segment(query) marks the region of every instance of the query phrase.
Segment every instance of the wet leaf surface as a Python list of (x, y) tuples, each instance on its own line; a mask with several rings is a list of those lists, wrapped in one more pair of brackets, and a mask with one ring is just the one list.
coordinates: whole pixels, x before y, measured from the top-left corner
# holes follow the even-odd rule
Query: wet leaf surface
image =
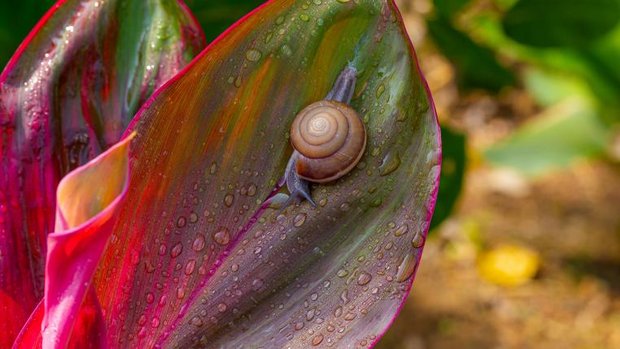
[[(384, 1), (316, 1), (309, 4), (290, 1), (271, 1), (223, 35), (180, 76), (146, 105), (129, 129), (138, 133), (132, 154), (130, 188), (95, 283), (111, 341), (120, 345), (244, 347), (372, 346), (390, 324), (409, 291), (416, 270), (434, 206), (440, 164), (439, 129), (429, 97), (419, 73), (412, 50), (393, 3)], [(352, 64), (359, 70), (358, 87), (351, 103), (362, 115), (369, 131), (368, 149), (357, 168), (338, 182), (313, 187), (316, 209), (305, 203), (278, 211), (266, 207), (265, 200), (276, 192), (291, 150), (287, 134), (295, 114), (307, 105), (324, 97), (345, 65)], [(385, 161), (399, 157), (399, 165), (388, 173), (380, 170)]]

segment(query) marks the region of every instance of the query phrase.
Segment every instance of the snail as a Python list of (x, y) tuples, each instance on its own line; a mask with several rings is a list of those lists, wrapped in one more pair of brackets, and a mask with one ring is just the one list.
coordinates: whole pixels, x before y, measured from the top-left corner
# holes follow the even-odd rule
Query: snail
[(365, 150), (366, 144), (366, 132), (364, 124), (359, 115), (349, 104), (352, 98), (355, 87), (357, 70), (349, 65), (341, 73), (325, 99), (311, 104), (299, 112), (295, 118), (291, 127), (291, 141), (294, 151), (288, 163), (284, 176), (290, 195), (288, 200), (307, 199), (312, 205), (316, 206), (310, 194), (310, 182), (322, 184), (337, 180), (351, 171), (359, 162)]

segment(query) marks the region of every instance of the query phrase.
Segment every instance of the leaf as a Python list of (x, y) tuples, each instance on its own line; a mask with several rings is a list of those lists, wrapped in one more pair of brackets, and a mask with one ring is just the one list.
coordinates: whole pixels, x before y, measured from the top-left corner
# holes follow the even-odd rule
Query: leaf
[[(46, 286), (44, 300), (37, 309), (17, 341), (15, 346), (19, 348), (33, 348), (40, 340), (44, 348), (66, 348), (73, 332), (73, 347), (93, 347), (105, 348), (105, 330), (96, 296), (90, 284), (99, 260), (112, 232), (112, 228), (115, 222), (115, 212), (126, 194), (128, 186), (128, 155), (130, 142), (136, 136), (132, 134), (90, 162), (67, 175), (59, 184), (57, 194), (58, 201), (55, 224), (55, 232), (47, 236)], [(93, 335), (88, 341), (83, 340), (85, 335)], [(80, 331), (81, 326), (87, 326), (92, 328)], [(93, 186), (93, 183), (106, 183), (106, 185)], [(81, 345), (76, 345), (76, 341), (83, 341)], [(84, 333), (77, 337), (74, 332)], [(44, 309), (43, 316), (38, 315)]]
[(524, 44), (540, 47), (556, 47), (560, 46), (579, 47), (587, 46), (607, 34), (620, 23), (620, 2), (616, 0), (593, 0), (589, 1), (575, 0), (549, 0), (545, 1), (533, 0), (520, 0), (507, 12), (503, 20), (503, 26), (507, 34), (514, 39)]
[[(225, 33), (143, 108), (128, 131), (138, 132), (132, 147), (130, 188), (118, 211), (118, 220), (94, 282), (104, 313), (109, 343), (140, 347), (302, 347), (332, 343), (336, 347), (370, 347), (379, 339), (401, 307), (411, 287), (433, 211), (439, 176), (440, 129), (400, 16), (392, 2), (377, 0), (306, 3), (283, 0), (269, 2)], [(352, 63), (359, 71), (358, 86), (351, 105), (365, 117), (369, 135), (367, 152), (353, 172), (337, 182), (313, 187), (317, 208), (305, 203), (278, 212), (267, 207), (266, 199), (275, 195), (291, 151), (287, 135), (295, 114), (305, 106), (324, 97), (343, 68)]]
[(465, 89), (480, 88), (495, 92), (499, 91), (503, 87), (511, 85), (515, 83), (515, 78), (512, 72), (499, 64), (493, 53), (490, 49), (481, 46), (476, 43), (468, 36), (454, 27), (449, 20), (442, 17), (438, 17), (427, 21), (429, 32), (433, 38), (435, 43), (443, 54), (454, 63), (457, 73), (457, 77), (460, 87)]
[(450, 216), (456, 204), (461, 192), (464, 180), (465, 170), (467, 161), (466, 154), (466, 139), (465, 135), (453, 130), (448, 127), (441, 127), (443, 156), (441, 176), (435, 211), (431, 224), (431, 230), (435, 229), (446, 219)]
[(467, 5), (469, 4), (471, 0), (434, 0), (433, 2), (436, 10), (440, 15), (449, 18), (453, 17)]
[(537, 175), (553, 169), (569, 166), (577, 160), (602, 156), (606, 150), (610, 135), (609, 129), (601, 122), (594, 111), (578, 100), (568, 99), (545, 111), (530, 123), (522, 127), (514, 134), (506, 140), (492, 147), (485, 152), (486, 158), (495, 165), (512, 167), (527, 175)]
[[(56, 185), (69, 171), (86, 162), (116, 142), (138, 108), (154, 90), (182, 68), (199, 49), (203, 42), (199, 29), (184, 8), (173, 1), (153, 2), (135, 1), (86, 1), (68, 0), (60, 2), (49, 11), (26, 39), (0, 76), (0, 257), (0, 310), (22, 308), (16, 312), (15, 323), (22, 323), (38, 302), (43, 294), (43, 272), (46, 236), (53, 230)], [(13, 325), (3, 321), (0, 325), (0, 342), (9, 344), (17, 333)]]

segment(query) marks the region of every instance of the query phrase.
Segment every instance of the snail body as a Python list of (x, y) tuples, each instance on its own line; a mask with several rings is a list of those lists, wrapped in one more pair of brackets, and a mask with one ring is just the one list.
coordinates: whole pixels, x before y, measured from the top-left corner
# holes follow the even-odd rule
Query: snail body
[(345, 175), (355, 167), (363, 155), (366, 145), (366, 132), (364, 124), (356, 111), (346, 104), (341, 102), (329, 100), (324, 100), (312, 104), (303, 109), (296, 117), (291, 128), (291, 143), (298, 153), (296, 162), (295, 169), (300, 178), (315, 183), (325, 183), (333, 181)]

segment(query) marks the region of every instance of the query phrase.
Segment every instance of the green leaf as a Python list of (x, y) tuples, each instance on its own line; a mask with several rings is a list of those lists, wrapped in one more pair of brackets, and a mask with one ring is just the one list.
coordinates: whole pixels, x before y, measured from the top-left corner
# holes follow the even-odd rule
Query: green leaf
[(37, 22), (43, 15), (56, 1), (52, 0), (22, 0), (18, 1), (0, 1), (0, 67), (4, 66), (22, 41)]
[(508, 11), (503, 20), (503, 25), (507, 34), (514, 39), (524, 44), (541, 47), (551, 47), (564, 46), (579, 47), (586, 46), (599, 39), (611, 31), (620, 21), (620, 2), (616, 0), (548, 0), (544, 1), (538, 0), (520, 0)]
[(605, 152), (610, 135), (608, 130), (592, 109), (578, 100), (568, 99), (548, 109), (529, 124), (522, 127), (513, 135), (503, 142), (487, 150), (485, 156), (494, 165), (512, 167), (527, 175), (538, 175), (550, 170), (572, 165), (576, 160), (602, 156)]
[(434, 5), (437, 13), (448, 18), (452, 18), (468, 4), (472, 0), (434, 0)]
[(445, 219), (449, 217), (456, 204), (461, 192), (463, 184), (466, 165), (467, 161), (466, 156), (466, 139), (465, 135), (453, 130), (448, 127), (442, 127), (442, 170), (439, 189), (435, 211), (431, 225), (431, 230), (439, 226)]
[(454, 27), (447, 19), (440, 17), (428, 21), (428, 25), (429, 31), (433, 38), (435, 43), (443, 54), (454, 63), (457, 73), (457, 77), (460, 87), (467, 89), (480, 88), (496, 92), (506, 86), (514, 84), (515, 78), (512, 72), (499, 64), (493, 52), (487, 48), (481, 46), (476, 43), (468, 36)]

